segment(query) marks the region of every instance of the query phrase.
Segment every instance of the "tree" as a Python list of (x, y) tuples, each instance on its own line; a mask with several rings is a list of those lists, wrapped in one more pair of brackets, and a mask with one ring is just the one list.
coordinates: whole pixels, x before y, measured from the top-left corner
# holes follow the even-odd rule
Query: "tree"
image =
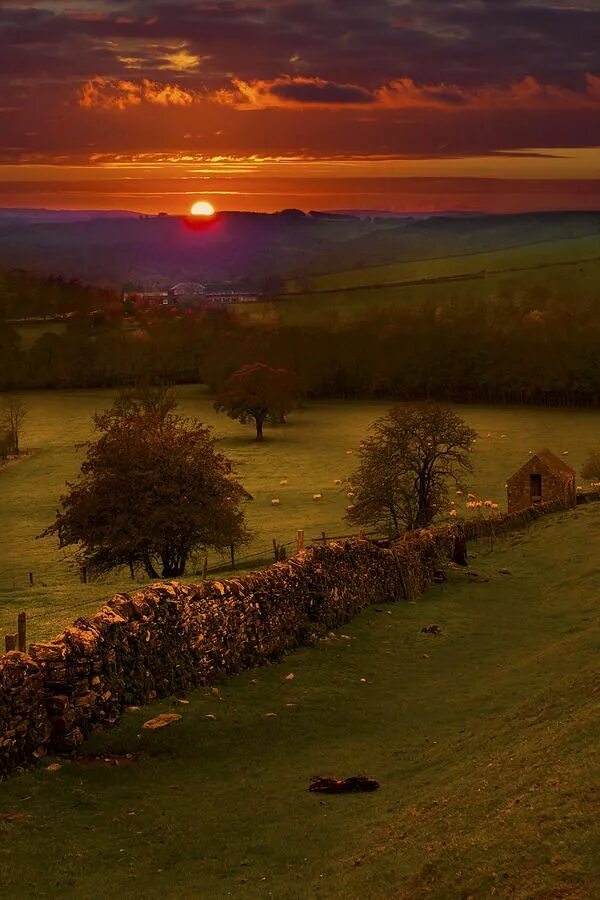
[(600, 448), (594, 448), (588, 455), (581, 472), (583, 479), (593, 482), (600, 482)]
[(251, 497), (233, 476), (231, 461), (216, 451), (210, 428), (176, 414), (174, 400), (168, 392), (147, 390), (120, 394), (110, 410), (94, 417), (97, 438), (84, 445), (87, 451), (78, 479), (69, 485), (54, 522), (41, 536), (56, 535), (61, 547), (78, 546), (81, 561), (92, 573), (101, 574), (128, 565), (132, 573), (142, 567), (151, 578), (157, 578), (159, 567), (163, 577), (177, 577), (185, 573), (186, 565), (192, 555), (210, 549), (221, 551), (246, 542), (249, 536), (240, 504)]
[(404, 529), (410, 530), (428, 527), (447, 501), (449, 484), (460, 485), (460, 474), (472, 471), (469, 453), (477, 434), (464, 423), (462, 419), (450, 410), (431, 403), (397, 406), (372, 426), (368, 437), (361, 447), (359, 466), (351, 481), (355, 496), (347, 518), (353, 523), (384, 528), (396, 536)]
[(10, 452), (18, 456), (20, 452), (20, 444), (23, 426), (28, 410), (26, 404), (17, 396), (10, 395), (5, 397), (0, 405), (0, 432), (4, 433)]
[(294, 406), (294, 389), (292, 376), (287, 370), (280, 368), (276, 369), (262, 363), (254, 363), (242, 367), (227, 379), (218, 392), (214, 406), (216, 411), (226, 413), (231, 418), (246, 424), (252, 420), (255, 424), (257, 441), (263, 441), (263, 427), (266, 420), (278, 425), (285, 421), (285, 416)]

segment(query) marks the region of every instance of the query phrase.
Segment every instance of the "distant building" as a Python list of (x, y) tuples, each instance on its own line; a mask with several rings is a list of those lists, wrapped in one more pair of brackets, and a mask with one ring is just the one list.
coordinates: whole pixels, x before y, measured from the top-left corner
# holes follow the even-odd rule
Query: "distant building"
[(256, 302), (261, 298), (256, 291), (246, 287), (227, 284), (205, 284), (190, 282), (181, 282), (169, 289), (168, 294), (173, 303), (184, 308), (212, 308), (230, 304), (249, 303)]
[(577, 504), (576, 481), (576, 472), (561, 459), (547, 449), (542, 449), (531, 457), (507, 482), (508, 513), (517, 512), (542, 503), (559, 500), (567, 507), (573, 507)]

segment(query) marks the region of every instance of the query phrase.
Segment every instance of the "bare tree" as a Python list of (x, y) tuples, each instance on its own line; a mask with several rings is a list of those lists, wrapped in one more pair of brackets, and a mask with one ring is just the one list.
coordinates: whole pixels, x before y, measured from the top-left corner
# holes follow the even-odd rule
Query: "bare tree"
[(352, 477), (353, 503), (348, 512), (348, 519), (353, 523), (384, 528), (394, 536), (402, 531), (429, 527), (448, 499), (449, 484), (460, 485), (460, 475), (473, 470), (469, 454), (477, 434), (460, 417), (450, 410), (431, 403), (397, 406), (372, 426), (368, 438), (361, 446), (359, 467)]
[(16, 395), (9, 395), (5, 397), (0, 405), (0, 431), (6, 435), (11, 453), (19, 455), (23, 425), (28, 412), (26, 404)]

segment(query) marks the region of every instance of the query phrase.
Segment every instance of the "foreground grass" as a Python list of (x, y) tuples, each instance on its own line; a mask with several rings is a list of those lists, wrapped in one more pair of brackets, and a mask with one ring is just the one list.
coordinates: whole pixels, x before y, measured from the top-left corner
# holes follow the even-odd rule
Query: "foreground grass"
[[(359, 617), (339, 634), (276, 665), (239, 676), (222, 685), (218, 697), (204, 689), (191, 694), (181, 722), (153, 735), (140, 727), (152, 714), (172, 709), (169, 702), (128, 714), (117, 729), (97, 735), (84, 749), (86, 754), (136, 753), (136, 761), (115, 766), (73, 761), (53, 773), (42, 768), (0, 786), (0, 812), (24, 813), (28, 819), (0, 825), (0, 895), (93, 898), (118, 894), (125, 898), (357, 898), (588, 898), (600, 896), (600, 827), (598, 823), (598, 597), (600, 572), (594, 551), (600, 541), (600, 506), (556, 516), (488, 552), (479, 546), (471, 565), (490, 582), (469, 584), (463, 574), (413, 604), (378, 608)], [(380, 779), (381, 789), (373, 795), (321, 797), (306, 792), (311, 774), (351, 775), (361, 771)], [(441, 637), (422, 636), (420, 628), (434, 621), (444, 629)]]
[[(103, 599), (132, 585), (127, 573), (119, 573), (106, 580), (82, 586), (71, 554), (59, 552), (54, 539), (35, 539), (52, 520), (66, 482), (76, 477), (82, 457), (75, 445), (90, 437), (92, 414), (106, 407), (114, 395), (108, 391), (31, 392), (24, 397), (30, 409), (23, 442), (32, 454), (0, 472), (0, 634), (15, 630), (16, 613), (25, 608), (30, 616), (30, 639), (53, 636), (80, 613), (95, 609)], [(266, 562), (271, 558), (273, 537), (280, 543), (294, 542), (298, 528), (305, 530), (307, 540), (325, 532), (331, 536), (350, 533), (344, 518), (348, 499), (333, 482), (350, 476), (356, 465), (356, 455), (347, 456), (347, 449), (357, 448), (371, 423), (388, 409), (389, 402), (315, 403), (293, 413), (287, 426), (269, 431), (264, 446), (254, 444), (251, 429), (214, 412), (211, 397), (199, 386), (178, 388), (181, 411), (215, 427), (221, 450), (234, 459), (240, 479), (255, 499), (245, 508), (255, 540), (241, 555), (257, 555)], [(578, 470), (591, 447), (597, 446), (600, 435), (600, 412), (464, 406), (456, 409), (479, 434), (473, 457), (475, 471), (468, 487), (483, 497), (505, 504), (505, 481), (528, 457), (529, 450), (547, 446), (558, 452), (569, 451), (568, 461)], [(314, 492), (324, 495), (321, 502), (312, 501)], [(278, 497), (282, 505), (273, 508), (271, 500)], [(198, 577), (192, 565), (188, 577)], [(33, 572), (34, 584), (29, 585), (29, 572)], [(223, 561), (211, 557), (211, 566)], [(288, 479), (288, 486), (281, 487), (280, 480)]]

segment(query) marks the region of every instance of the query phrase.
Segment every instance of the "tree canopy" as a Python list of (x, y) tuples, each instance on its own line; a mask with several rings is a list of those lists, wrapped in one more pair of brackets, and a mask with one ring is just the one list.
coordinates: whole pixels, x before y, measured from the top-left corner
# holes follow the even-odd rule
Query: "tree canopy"
[(449, 485), (460, 485), (460, 476), (473, 470), (469, 454), (477, 434), (452, 411), (432, 403), (396, 406), (384, 417), (375, 422), (360, 449), (359, 467), (352, 477), (353, 503), (347, 514), (352, 523), (383, 528), (394, 536), (402, 531), (428, 527), (448, 501)]
[(234, 477), (231, 462), (215, 450), (215, 441), (209, 428), (196, 421), (176, 414), (172, 396), (165, 391), (146, 391), (121, 394), (109, 410), (95, 417), (96, 438), (85, 444), (86, 454), (78, 479), (69, 485), (54, 522), (42, 535), (57, 535), (61, 547), (77, 546), (82, 561), (90, 571), (100, 574), (127, 565), (133, 571), (142, 567), (150, 577), (177, 577), (184, 574), (187, 562), (193, 554), (210, 549), (219, 551), (245, 543), (249, 536), (240, 504), (250, 496)]
[(256, 428), (256, 441), (263, 441), (263, 427), (266, 420), (278, 425), (285, 420), (285, 416), (293, 407), (294, 400), (293, 381), (290, 372), (282, 368), (273, 368), (263, 363), (254, 363), (242, 367), (227, 379), (219, 390), (214, 405), (216, 411), (223, 411), (231, 418), (239, 421), (243, 424), (253, 421)]

